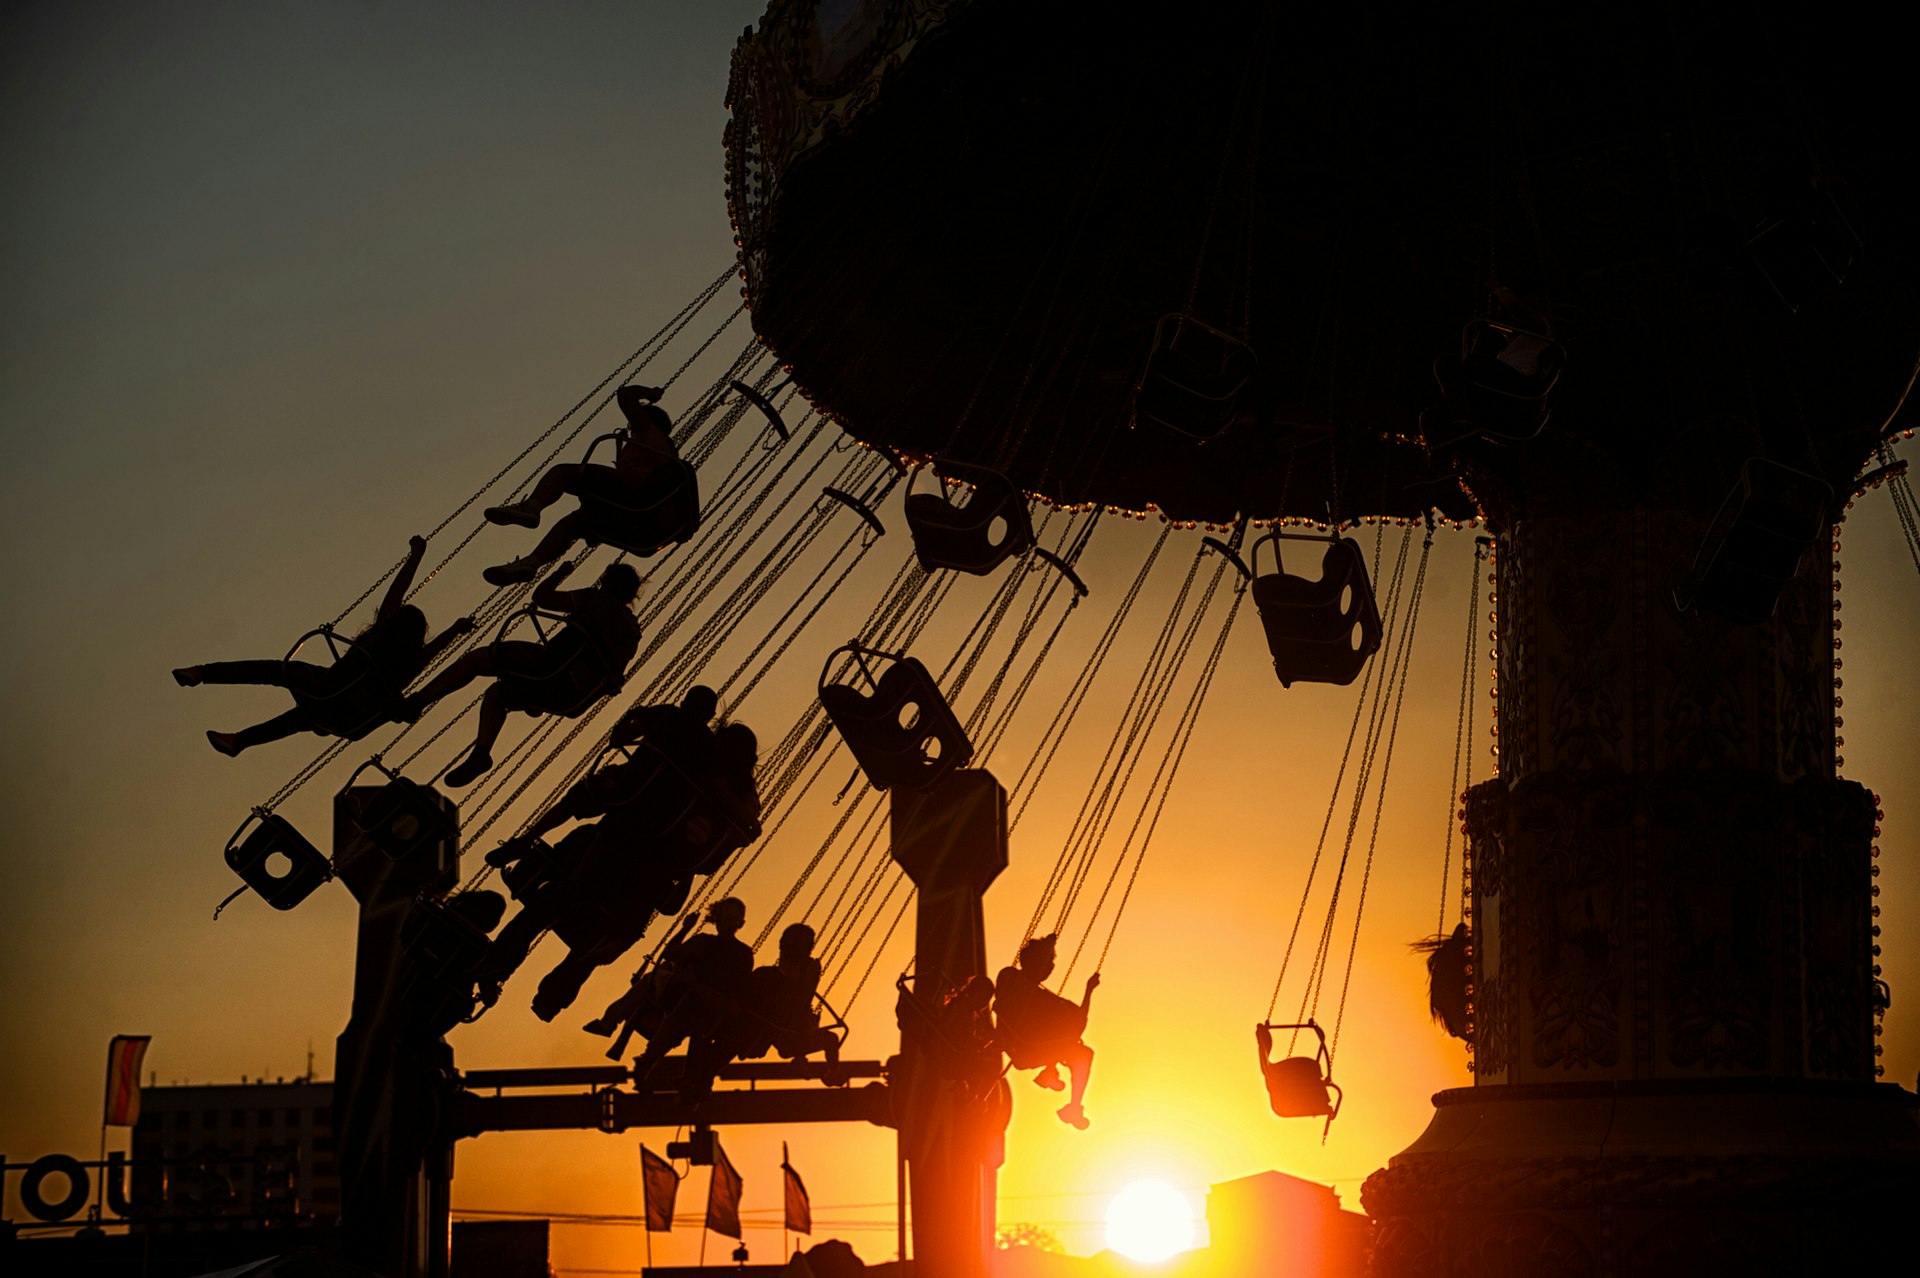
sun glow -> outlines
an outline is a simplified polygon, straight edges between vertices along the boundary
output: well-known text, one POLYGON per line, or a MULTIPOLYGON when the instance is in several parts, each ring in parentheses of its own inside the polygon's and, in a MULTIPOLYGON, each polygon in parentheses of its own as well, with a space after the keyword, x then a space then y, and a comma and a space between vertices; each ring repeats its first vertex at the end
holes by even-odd
POLYGON ((1194 1246, 1196 1233, 1193 1209, 1185 1196, 1173 1187, 1159 1180, 1143 1180, 1128 1185, 1113 1197, 1106 1214, 1106 1244, 1112 1250, 1133 1260, 1159 1261, 1194 1246))

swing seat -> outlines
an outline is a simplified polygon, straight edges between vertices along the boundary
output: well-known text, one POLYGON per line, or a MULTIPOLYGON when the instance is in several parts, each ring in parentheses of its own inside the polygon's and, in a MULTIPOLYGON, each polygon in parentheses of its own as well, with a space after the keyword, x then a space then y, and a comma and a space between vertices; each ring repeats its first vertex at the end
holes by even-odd
POLYGON ((611 749, 596 766, 596 776, 607 758, 617 753, 627 757, 617 774, 614 788, 601 795, 609 818, 617 821, 622 834, 647 842, 649 861, 677 874, 708 874, 719 868, 727 857, 759 836, 758 822, 742 822, 702 784, 652 742, 642 741, 633 746, 611 749))
POLYGON ((564 622, 567 618, 528 607, 507 618, 495 640, 500 682, 507 687, 510 708, 536 714, 545 713, 564 718, 578 718, 602 698, 617 691, 624 682, 624 671, 586 636, 577 634, 580 645, 562 656, 556 666, 537 658, 523 657, 517 649, 498 647, 513 624, 521 617, 532 618, 544 648, 551 643, 540 623, 541 619, 564 622))
POLYGON ((1336 1116, 1339 1105, 1338 1087, 1322 1076, 1320 1062, 1316 1057, 1301 1056, 1282 1059, 1269 1066, 1267 1074, 1270 1104, 1275 1114, 1282 1117, 1336 1116))
POLYGON ((350 638, 335 634, 330 627, 319 627, 302 636, 289 651, 284 661, 291 663, 303 647, 314 638, 324 638, 334 658, 321 687, 300 687, 300 681, 289 679, 287 686, 297 706, 306 712, 318 733, 355 741, 397 718, 403 693, 350 638))
POLYGON ((637 486, 629 486, 610 468, 588 467, 575 487, 584 521, 583 540, 596 545, 606 544, 640 557, 649 557, 669 545, 686 541, 699 529, 701 516, 696 471, 678 458, 666 463, 637 486))
POLYGON ((1461 355, 1457 367, 1444 359, 1435 363, 1435 374, 1448 401, 1447 412, 1451 425, 1467 432, 1511 439, 1531 438, 1543 428, 1550 414, 1549 400, 1565 365, 1565 350, 1549 337, 1517 327, 1488 320, 1476 320, 1463 327, 1461 355))
POLYGON ((386 785, 372 790, 365 799, 351 806, 336 805, 336 825, 345 819, 357 840, 371 845, 398 864, 431 858, 437 849, 458 843, 458 813, 452 802, 430 786, 420 784, 386 770, 373 760, 350 777, 347 790, 367 766, 377 767, 390 778, 386 785))
POLYGON ((973 746, 930 673, 916 658, 873 652, 850 643, 830 655, 819 685, 820 702, 873 786, 882 792, 896 787, 923 791, 972 758, 973 746), (872 692, 828 679, 836 657, 851 654, 872 692), (864 657, 881 655, 891 663, 875 680, 864 657))
POLYGON ((423 896, 414 902, 402 924, 401 939, 403 958, 401 997, 412 1018, 438 1035, 473 1017, 479 1004, 474 975, 489 953, 491 943, 488 936, 444 902, 423 896))
POLYGON ((271 814, 249 816, 229 841, 224 854, 227 864, 274 909, 283 911, 292 909, 333 876, 330 861, 283 817, 271 814))
POLYGON ((989 574, 1011 557, 1032 547, 1034 536, 1026 498, 1002 473, 986 468, 936 458, 934 466, 937 475, 959 479, 974 485, 973 493, 964 506, 956 506, 943 491, 907 494, 902 510, 921 566, 929 571, 945 568, 976 575, 989 574))
POLYGON ((1818 477, 1760 458, 1751 458, 1743 464, 1738 480, 1718 510, 1693 561, 1689 579, 1675 590, 1675 603, 1684 611, 1694 605, 1738 624, 1758 625, 1772 617, 1785 586, 1793 579, 1824 530, 1833 491, 1818 477))
POLYGON ((1804 206, 1793 215, 1770 221, 1745 245, 1764 279, 1788 310, 1796 313, 1836 292, 1845 283, 1863 249, 1848 210, 1841 205, 1846 188, 1825 181, 1807 196, 1804 206))
POLYGON ((1359 544, 1351 538, 1334 538, 1274 531, 1254 545, 1252 592, 1278 676, 1285 688, 1298 681, 1348 685, 1357 677, 1382 640, 1382 624, 1359 544), (1286 573, 1280 567, 1280 543, 1285 540, 1328 542, 1318 581, 1286 573), (1259 573, 1259 549, 1269 543, 1273 545, 1275 568, 1269 573, 1259 573))
POLYGON ((1244 340, 1185 313, 1170 313, 1158 320, 1150 350, 1134 389, 1135 420, 1145 420, 1190 437, 1203 440, 1218 437, 1229 427, 1241 396, 1258 364, 1254 351, 1244 340))

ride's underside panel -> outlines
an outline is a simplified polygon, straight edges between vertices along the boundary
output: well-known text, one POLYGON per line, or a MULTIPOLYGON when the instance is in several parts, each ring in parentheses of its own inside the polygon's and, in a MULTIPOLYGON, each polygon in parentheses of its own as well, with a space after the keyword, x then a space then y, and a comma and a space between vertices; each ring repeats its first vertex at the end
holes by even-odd
POLYGON ((1668 15, 1655 38, 1629 12, 1415 13, 1240 3, 1145 9, 897 1, 832 34, 815 29, 820 5, 776 4, 736 53, 729 190, 755 324, 812 399, 862 440, 996 466, 1049 500, 1158 507, 1176 519, 1473 512, 1477 470, 1517 443, 1420 423, 1442 399, 1434 364, 1460 356, 1464 325, 1486 319, 1549 335, 1566 352, 1547 427, 1529 447, 1580 471, 1722 488, 1690 453, 1732 419, 1755 453, 1844 482, 1899 401, 1920 347, 1914 212, 1902 199, 1914 113, 1896 97, 1901 78, 1862 63, 1901 46, 1847 18, 1758 32, 1668 15), (1135 395, 1162 317, 1183 312, 1247 341, 1256 367, 1215 436, 1135 419, 1135 395))

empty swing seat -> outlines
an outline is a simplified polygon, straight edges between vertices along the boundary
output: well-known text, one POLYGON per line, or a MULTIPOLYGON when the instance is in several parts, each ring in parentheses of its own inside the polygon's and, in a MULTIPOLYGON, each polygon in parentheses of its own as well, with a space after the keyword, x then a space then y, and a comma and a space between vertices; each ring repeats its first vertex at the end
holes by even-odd
MULTIPOLYGON (((1263 1061, 1262 1070, 1271 1108, 1276 1115, 1285 1118, 1326 1116, 1328 1127, 1340 1110, 1344 1092, 1331 1080, 1331 1061, 1324 1032, 1316 1022, 1311 1020, 1297 1024, 1266 1024, 1261 1031, 1310 1029, 1318 1038, 1318 1051, 1312 1056, 1293 1056, 1274 1061, 1263 1061)), ((1262 1039, 1263 1052, 1267 1040, 1262 1039)))
POLYGON ((1352 538, 1335 538, 1327 545, 1318 581, 1281 572, 1279 549, 1281 540, 1329 541, 1326 537, 1276 532, 1268 534, 1254 547, 1254 576, 1251 588, 1278 676, 1284 687, 1300 681, 1347 685, 1355 679, 1382 641, 1382 624, 1360 547, 1352 538), (1258 572, 1259 548, 1272 542, 1276 563, 1272 573, 1258 572))
POLYGON ((1196 439, 1213 439, 1229 427, 1241 396, 1258 364, 1253 349, 1242 339, 1184 313, 1164 314, 1156 325, 1153 343, 1134 390, 1134 416, 1196 439))
POLYGON ((333 876, 329 859, 299 833, 285 818, 267 812, 250 815, 230 840, 225 852, 226 863, 273 908, 284 911, 293 908, 333 876))
POLYGON ((418 784, 384 767, 377 757, 357 769, 341 792, 341 800, 357 788, 354 783, 367 768, 375 768, 389 779, 385 786, 359 787, 355 802, 336 802, 335 815, 336 829, 349 828, 354 842, 372 846, 398 864, 432 858, 437 850, 447 850, 446 863, 451 864, 453 847, 458 842, 458 816, 453 803, 431 786, 418 784))
POLYGON ((875 653, 848 644, 829 657, 827 671, 840 654, 851 654, 872 688, 869 693, 845 683, 830 682, 824 670, 819 689, 821 703, 873 786, 882 792, 896 787, 922 791, 971 759, 974 748, 929 671, 914 658, 875 653), (868 655, 887 657, 891 664, 874 680, 863 658, 868 655))
POLYGON ((1565 350, 1548 336, 1489 320, 1476 320, 1463 327, 1461 356, 1457 368, 1447 366, 1449 361, 1438 361, 1434 370, 1448 401, 1450 420, 1474 433, 1517 439, 1532 437, 1544 427, 1550 412, 1549 400, 1565 366, 1565 350))
POLYGON ((956 506, 942 491, 907 494, 902 509, 921 565, 929 571, 945 568, 980 576, 991 572, 1011 557, 1030 548, 1035 538, 1025 497, 1006 476, 992 469, 937 459, 935 473, 974 484, 973 493, 964 506, 956 506))
POLYGON ((651 556, 668 545, 685 541, 698 530, 701 515, 696 472, 686 462, 676 459, 658 469, 635 488, 623 483, 615 472, 605 467, 586 467, 576 488, 585 525, 583 539, 591 543, 609 545, 641 557, 651 556))
POLYGON ((1832 490, 1818 477, 1760 458, 1751 458, 1743 465, 1738 479, 1710 525, 1692 566, 1691 580, 1675 593, 1682 609, 1694 605, 1739 624, 1762 624, 1774 614, 1780 595, 1824 531, 1832 490))
POLYGON ((404 956, 401 997, 412 1018, 438 1035, 473 1017, 480 1004, 475 989, 475 974, 488 954, 491 944, 486 934, 443 901, 422 897, 412 904, 402 926, 401 944, 404 956))

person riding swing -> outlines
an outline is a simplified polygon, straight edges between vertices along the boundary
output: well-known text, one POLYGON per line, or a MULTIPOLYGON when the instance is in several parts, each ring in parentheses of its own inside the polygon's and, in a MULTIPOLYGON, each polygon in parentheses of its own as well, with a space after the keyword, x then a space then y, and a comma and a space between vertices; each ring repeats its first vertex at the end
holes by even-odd
POLYGON ((415 720, 431 704, 455 692, 477 677, 495 676, 480 704, 475 742, 466 760, 442 778, 448 786, 464 786, 492 768, 491 750, 510 711, 536 712, 549 711, 571 718, 585 712, 599 696, 616 692, 624 681, 626 666, 638 648, 642 632, 631 610, 641 579, 630 565, 615 563, 607 568, 592 588, 562 592, 558 587, 572 571, 571 563, 554 570, 532 593, 533 608, 564 614, 568 624, 546 643, 500 640, 465 654, 406 701, 405 716, 415 720), (576 704, 562 708, 544 704, 539 685, 560 675, 575 660, 593 663, 599 671, 583 690, 594 695, 574 698, 576 704))
POLYGON ((1046 990, 1041 983, 1053 972, 1056 958, 1056 935, 1027 940, 1018 952, 1017 965, 1003 968, 994 981, 994 1010, 1000 1042, 1014 1069, 1039 1068, 1035 1084, 1057 1091, 1064 1087, 1056 1067, 1065 1066, 1072 1080, 1068 1103, 1056 1112, 1062 1121, 1084 1131, 1089 1126, 1082 1104, 1095 1054, 1081 1039, 1086 1026, 1091 997, 1101 980, 1097 972, 1088 978, 1079 1004, 1046 990))
POLYGON ((213 749, 232 758, 247 749, 305 731, 357 739, 385 723, 402 719, 404 690, 452 641, 474 629, 470 618, 459 618, 429 642, 427 618, 418 607, 404 603, 427 544, 425 537, 410 537, 408 554, 379 604, 374 622, 347 641, 348 649, 329 667, 289 659, 225 661, 176 668, 171 672, 178 685, 235 684, 281 686, 295 695, 295 708, 237 732, 207 731, 213 749))
POLYGON ((581 505, 555 522, 532 551, 509 562, 484 569, 483 576, 490 585, 503 586, 531 580, 542 567, 563 557, 577 541, 611 542, 640 555, 650 555, 666 542, 684 540, 698 523, 697 494, 679 491, 691 482, 691 471, 682 465, 671 437, 671 418, 655 402, 663 392, 658 388, 629 385, 618 388, 615 399, 627 420, 611 467, 586 462, 558 464, 547 471, 523 500, 484 509, 484 517, 493 524, 538 528, 544 510, 564 496, 576 496, 581 505), (634 526, 626 531, 614 531, 602 518, 612 511, 613 524, 634 526), (686 499, 692 497, 692 521, 684 519, 686 499), (629 532, 638 534, 644 545, 630 543, 629 532), (628 519, 616 512, 639 512, 638 519, 628 519))

